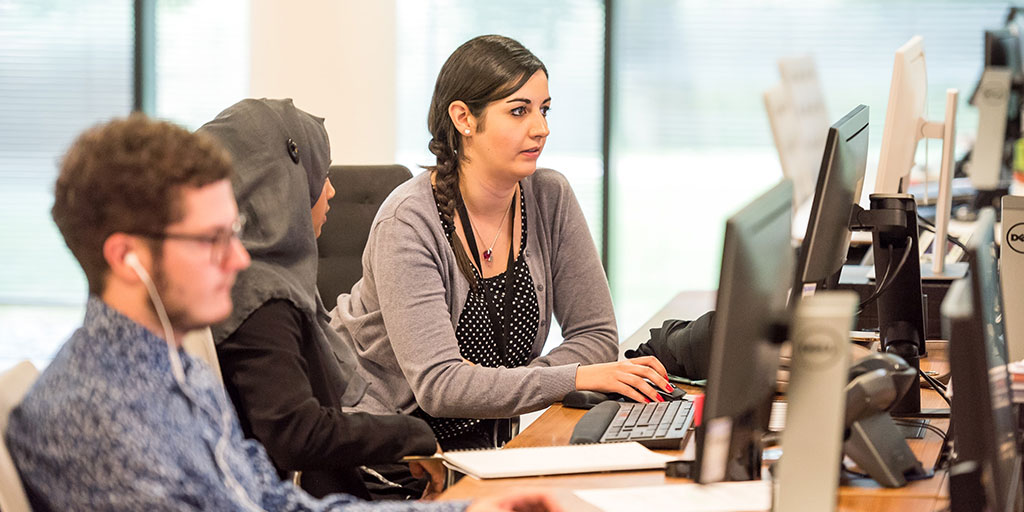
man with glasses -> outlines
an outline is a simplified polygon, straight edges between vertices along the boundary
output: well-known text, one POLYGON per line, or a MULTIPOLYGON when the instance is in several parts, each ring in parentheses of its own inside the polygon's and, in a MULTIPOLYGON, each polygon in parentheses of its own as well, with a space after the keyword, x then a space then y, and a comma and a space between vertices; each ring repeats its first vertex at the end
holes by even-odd
MULTIPOLYGON (((53 218, 88 279, 90 293, 84 323, 68 340, 11 416, 6 439, 34 510, 464 510, 467 503, 365 502, 341 493, 317 500, 278 477, 261 444, 244 439, 228 397, 208 366, 181 350, 180 341, 186 332, 223 320, 232 310, 230 291, 237 272, 249 265, 249 256, 237 238, 242 227, 230 185, 231 163, 226 153, 211 140, 170 124, 134 116, 95 127, 79 137, 65 156, 56 186, 53 218)), ((523 494, 483 500, 471 505, 469 510, 557 509, 545 495, 523 494)))

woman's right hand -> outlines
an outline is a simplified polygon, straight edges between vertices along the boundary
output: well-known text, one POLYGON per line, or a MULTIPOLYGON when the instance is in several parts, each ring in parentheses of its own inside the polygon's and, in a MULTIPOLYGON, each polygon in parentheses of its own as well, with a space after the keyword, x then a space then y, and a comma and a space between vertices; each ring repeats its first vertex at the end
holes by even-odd
POLYGON ((649 356, 620 361, 582 366, 577 369, 576 378, 576 389, 618 393, 639 402, 663 401, 655 386, 670 393, 673 388, 668 380, 667 371, 657 358, 649 356))

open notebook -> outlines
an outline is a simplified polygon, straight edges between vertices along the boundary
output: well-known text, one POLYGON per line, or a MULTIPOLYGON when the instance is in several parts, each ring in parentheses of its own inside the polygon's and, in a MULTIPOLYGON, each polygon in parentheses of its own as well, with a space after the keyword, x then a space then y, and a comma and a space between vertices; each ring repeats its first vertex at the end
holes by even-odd
POLYGON ((454 470, 483 479, 629 470, 656 469, 664 468, 667 462, 677 458, 654 452, 635 442, 542 447, 512 448, 488 450, 450 451, 443 454, 444 462, 454 470))

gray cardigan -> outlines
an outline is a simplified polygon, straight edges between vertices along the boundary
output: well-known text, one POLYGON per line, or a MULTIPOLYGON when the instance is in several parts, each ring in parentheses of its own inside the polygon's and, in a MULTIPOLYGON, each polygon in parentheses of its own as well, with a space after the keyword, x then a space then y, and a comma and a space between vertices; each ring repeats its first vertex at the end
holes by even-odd
POLYGON ((363 276, 349 294, 341 294, 331 316, 331 325, 358 355, 358 372, 370 385, 358 409, 379 413, 415 411, 417 404, 428 414, 438 417, 498 418, 512 416, 544 408, 574 389, 577 365, 614 361, 617 356, 617 333, 608 283, 581 210, 565 177, 550 169, 539 169, 533 175, 521 181, 529 223, 525 255, 538 296, 540 320, 528 367, 494 368, 467 365, 461 358, 455 331, 469 291, 469 282, 458 269, 454 254, 444 234, 427 171, 399 186, 386 200, 375 218, 362 259, 363 276), (544 357, 539 357, 549 331, 552 312, 560 323, 564 341, 544 357))

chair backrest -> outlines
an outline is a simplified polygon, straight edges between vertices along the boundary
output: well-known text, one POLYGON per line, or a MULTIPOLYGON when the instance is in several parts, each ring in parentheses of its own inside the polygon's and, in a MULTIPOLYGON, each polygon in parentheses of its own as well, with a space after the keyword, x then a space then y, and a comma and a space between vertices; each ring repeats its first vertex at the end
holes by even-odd
POLYGON ((223 379, 212 335, 211 329, 208 327, 187 332, 182 341, 182 346, 190 355, 201 359, 207 363, 223 385, 223 379))
POLYGON ((38 375, 36 368, 28 361, 23 361, 0 374, 0 510, 7 512, 27 512, 31 510, 18 473, 4 440, 7 428, 9 415, 13 409, 22 399, 38 375))
POLYGON ((409 169, 401 165, 361 165, 357 166, 331 166, 329 176, 337 194, 329 201, 330 209, 328 219, 318 240, 319 259, 317 284, 325 307, 329 310, 334 308, 338 295, 349 291, 362 275, 361 259, 371 225, 381 204, 395 187, 413 177, 409 169))

